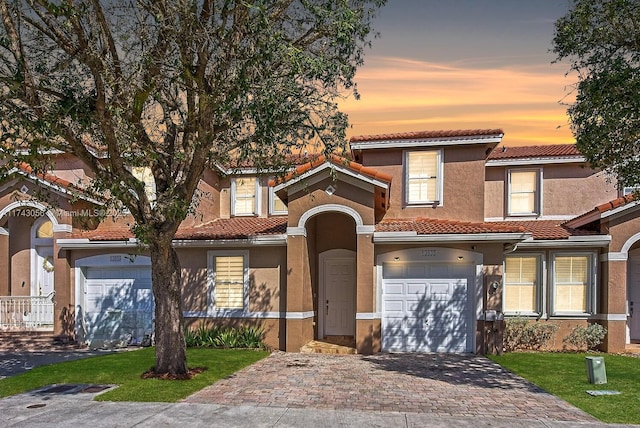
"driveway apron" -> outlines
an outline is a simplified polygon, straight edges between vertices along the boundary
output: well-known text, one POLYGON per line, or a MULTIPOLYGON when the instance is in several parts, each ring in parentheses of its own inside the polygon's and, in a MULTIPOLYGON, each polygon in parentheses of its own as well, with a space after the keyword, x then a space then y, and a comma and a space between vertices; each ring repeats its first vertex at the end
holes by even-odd
POLYGON ((520 418, 542 420, 573 421, 596 421, 593 417, 548 393, 481 356, 442 354, 377 354, 373 356, 305 354, 275 352, 267 358, 186 398, 185 402, 238 406, 242 405, 274 407, 396 412, 429 413, 435 416, 520 418))

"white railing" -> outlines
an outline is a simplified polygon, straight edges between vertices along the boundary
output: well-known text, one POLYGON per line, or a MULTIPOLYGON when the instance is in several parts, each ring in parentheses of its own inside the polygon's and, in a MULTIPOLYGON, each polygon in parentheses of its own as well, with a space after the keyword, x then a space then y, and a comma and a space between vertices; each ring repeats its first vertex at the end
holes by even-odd
POLYGON ((0 297, 0 329, 30 329, 53 328, 54 314, 54 291, 47 296, 6 296, 0 297))

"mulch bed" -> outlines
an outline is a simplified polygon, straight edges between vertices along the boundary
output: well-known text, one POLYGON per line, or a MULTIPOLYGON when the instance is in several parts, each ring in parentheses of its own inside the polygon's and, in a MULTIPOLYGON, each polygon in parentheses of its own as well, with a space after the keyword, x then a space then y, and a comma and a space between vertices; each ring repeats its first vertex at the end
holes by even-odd
POLYGON ((194 367, 192 368, 188 368, 188 372, 185 374, 180 374, 158 373, 152 369, 143 373, 140 378, 146 379, 150 379, 175 380, 188 380, 205 371, 208 367, 194 367))

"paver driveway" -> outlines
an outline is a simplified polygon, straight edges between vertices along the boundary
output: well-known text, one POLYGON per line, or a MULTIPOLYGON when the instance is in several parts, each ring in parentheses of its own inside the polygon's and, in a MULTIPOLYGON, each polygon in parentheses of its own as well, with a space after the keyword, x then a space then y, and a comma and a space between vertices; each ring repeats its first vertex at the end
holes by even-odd
POLYGON ((297 408, 340 409, 429 413, 440 416, 510 417, 544 420, 575 421, 596 421, 591 416, 507 371, 484 357, 443 354, 408 354, 344 355, 300 354, 277 352, 257 363, 188 397, 186 402, 297 408))

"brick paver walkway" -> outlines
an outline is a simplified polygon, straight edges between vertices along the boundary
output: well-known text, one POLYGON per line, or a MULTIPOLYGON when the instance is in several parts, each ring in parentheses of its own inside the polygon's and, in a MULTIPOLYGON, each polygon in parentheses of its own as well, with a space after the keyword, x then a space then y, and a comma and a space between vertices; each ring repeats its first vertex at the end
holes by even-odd
POLYGON ((346 355, 299 354, 277 352, 257 363, 188 397, 186 402, 297 408, 335 409, 429 413, 440 416, 512 417, 543 420, 576 421, 596 421, 591 416, 503 369, 484 357, 436 354, 377 354, 372 356, 346 355))

